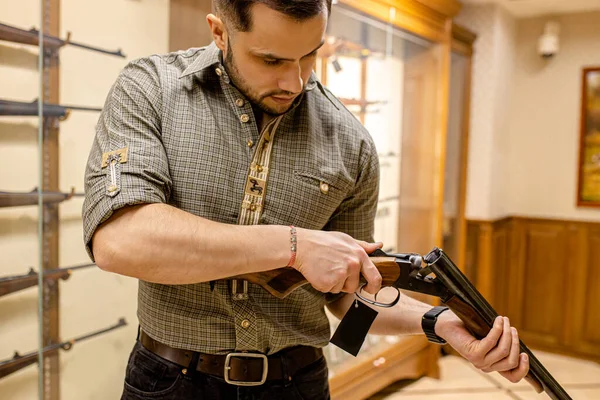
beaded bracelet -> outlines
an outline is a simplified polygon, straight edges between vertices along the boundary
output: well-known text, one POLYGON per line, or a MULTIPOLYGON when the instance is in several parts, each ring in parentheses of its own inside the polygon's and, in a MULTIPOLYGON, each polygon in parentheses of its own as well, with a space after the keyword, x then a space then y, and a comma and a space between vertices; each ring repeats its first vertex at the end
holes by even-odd
POLYGON ((292 225, 290 225, 290 234, 291 252, 291 256, 287 266, 291 267, 294 265, 296 258, 297 243, 296 228, 292 225))

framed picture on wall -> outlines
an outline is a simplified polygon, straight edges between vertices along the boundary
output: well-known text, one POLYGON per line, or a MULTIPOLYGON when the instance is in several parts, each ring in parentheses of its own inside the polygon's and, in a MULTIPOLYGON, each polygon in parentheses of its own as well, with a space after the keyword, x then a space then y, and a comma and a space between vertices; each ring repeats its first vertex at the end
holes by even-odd
POLYGON ((582 87, 580 145, 579 168, 579 176, 577 202, 577 206, 588 207, 600 207, 600 67, 584 68, 583 70, 582 87))

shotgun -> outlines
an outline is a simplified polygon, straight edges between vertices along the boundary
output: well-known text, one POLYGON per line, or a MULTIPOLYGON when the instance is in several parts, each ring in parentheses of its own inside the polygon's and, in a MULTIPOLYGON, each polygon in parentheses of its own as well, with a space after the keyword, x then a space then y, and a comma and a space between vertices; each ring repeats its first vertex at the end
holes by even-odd
POLYGON ((75 193, 74 188, 68 193, 47 191, 39 193, 39 189, 35 188, 30 192, 6 192, 0 191, 0 208, 5 207, 10 207, 34 205, 38 205, 38 196, 42 195, 43 203, 46 204, 59 203, 70 199, 73 197, 81 197, 85 195, 82 193, 75 193))
MULTIPOLYGON (((0 40, 32 45, 39 45, 39 31, 33 28, 29 31, 15 27, 0 23, 0 40)), ((63 46, 68 45, 86 49, 92 51, 125 58, 126 57, 119 48, 117 51, 111 51, 100 48, 71 41, 71 33, 69 32, 64 40, 54 36, 43 34, 43 43, 44 47, 55 51, 63 46)))
MULTIPOLYGON (((400 300, 400 289, 437 297, 462 320, 467 328, 476 338, 481 339, 489 333, 498 314, 442 249, 435 248, 423 257, 417 253, 399 254, 387 254, 379 249, 370 255, 372 261, 378 269, 382 277, 382 288, 392 287, 397 290, 397 297, 389 303, 377 302, 356 294, 363 301, 376 307, 391 307, 400 300)), ((236 276, 231 279, 242 279, 260 285, 276 297, 284 298, 297 288, 308 283, 302 274, 294 268, 285 267, 280 269, 236 276)), ((526 379, 535 387, 544 391, 552 400, 572 400, 567 393, 521 340, 519 349, 528 355, 530 360, 530 369, 526 379)))
MULTIPOLYGON (((0 99, 0 115, 5 116, 37 116, 39 113, 38 106, 39 100, 37 99, 31 102, 20 102, 0 99)), ((44 103, 43 105, 42 112, 43 116, 52 117, 57 117, 63 120, 67 119, 72 110, 100 112, 102 108, 84 107, 44 103)))
MULTIPOLYGON (((0 361, 0 378, 2 378, 28 366, 38 362, 38 351, 33 351, 21 356, 17 351, 11 359, 0 361)), ((116 325, 88 334, 60 343, 53 344, 43 348, 42 352, 43 356, 50 356, 56 354, 60 349, 67 351, 71 349, 74 344, 91 338, 108 332, 127 325, 125 319, 121 318, 116 325)))
MULTIPOLYGON (((31 268, 27 274, 22 275, 10 276, 0 278, 0 297, 38 285, 38 273, 31 268)), ((73 271, 91 267, 96 265, 93 263, 70 267, 46 270, 43 271, 43 279, 49 281, 61 279, 65 280, 69 279, 73 271)))

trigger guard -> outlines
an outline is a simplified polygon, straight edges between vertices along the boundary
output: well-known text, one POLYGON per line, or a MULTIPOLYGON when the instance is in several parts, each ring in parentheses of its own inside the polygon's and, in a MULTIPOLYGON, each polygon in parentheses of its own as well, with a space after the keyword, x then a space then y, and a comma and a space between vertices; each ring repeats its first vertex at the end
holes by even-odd
POLYGON ((375 301, 366 298, 362 296, 361 295, 360 293, 366 284, 364 284, 358 289, 360 290, 354 294, 362 301, 372 305, 384 308, 389 308, 394 306, 399 302, 401 294, 399 289, 397 288, 396 287, 397 292, 397 296, 396 297, 393 301, 389 303, 385 303, 377 302, 376 300, 377 294, 375 294, 375 301))

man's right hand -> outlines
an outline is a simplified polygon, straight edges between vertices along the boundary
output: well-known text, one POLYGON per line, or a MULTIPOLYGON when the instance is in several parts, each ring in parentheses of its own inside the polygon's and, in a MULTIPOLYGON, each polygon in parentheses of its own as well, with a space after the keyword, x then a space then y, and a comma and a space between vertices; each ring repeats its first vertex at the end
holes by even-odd
POLYGON ((361 274, 367 282, 364 290, 372 294, 377 293, 381 286, 382 278, 376 267, 371 261, 368 255, 381 247, 381 243, 369 243, 356 240, 344 233, 312 230, 297 228, 297 256, 293 267, 303 274, 303 275, 314 288, 322 292, 339 293, 339 292, 354 293, 359 288, 361 274))

